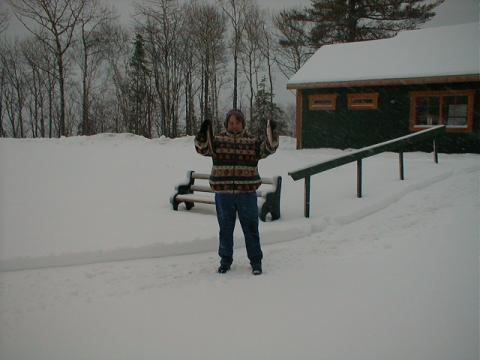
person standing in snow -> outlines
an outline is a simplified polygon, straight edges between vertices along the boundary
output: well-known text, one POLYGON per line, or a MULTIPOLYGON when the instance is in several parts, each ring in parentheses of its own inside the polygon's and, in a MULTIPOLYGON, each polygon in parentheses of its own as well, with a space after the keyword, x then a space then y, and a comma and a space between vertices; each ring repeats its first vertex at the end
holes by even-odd
POLYGON ((226 115, 224 126, 227 130, 214 137, 210 120, 206 120, 202 123, 199 131, 195 138, 195 148, 199 154, 212 157, 213 164, 210 177, 210 186, 215 193, 216 212, 219 225, 219 247, 220 265, 218 269, 219 274, 229 271, 233 260, 233 235, 237 212, 245 238, 247 253, 254 275, 262 274, 262 264, 263 254, 261 248, 258 227, 258 211, 256 191, 261 184, 261 179, 258 172, 258 161, 274 153, 278 146, 278 136, 275 122, 270 119, 267 123, 265 140, 258 140, 247 132, 244 113, 237 109, 232 109, 226 115))

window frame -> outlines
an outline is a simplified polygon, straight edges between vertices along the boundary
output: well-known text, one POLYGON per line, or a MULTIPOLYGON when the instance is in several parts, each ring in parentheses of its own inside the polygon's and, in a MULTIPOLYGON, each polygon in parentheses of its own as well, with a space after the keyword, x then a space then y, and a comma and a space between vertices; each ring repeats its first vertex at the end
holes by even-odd
POLYGON ((444 112, 444 97, 461 96, 467 96, 467 122, 465 126, 446 125, 446 131, 453 133, 469 133, 473 131, 474 119, 474 108, 475 90, 452 90, 430 91, 414 91, 410 92, 410 112, 409 127, 411 132, 420 131, 436 125, 418 125, 416 116, 417 98, 422 97, 439 97, 439 125, 445 124, 446 120, 444 112))
POLYGON ((311 111, 334 110, 336 110, 336 106, 338 94, 336 93, 331 93, 327 94, 313 94, 308 96, 308 109, 311 111), (317 100, 328 100, 332 102, 329 104, 317 104, 313 103, 317 100))
POLYGON ((365 92, 363 93, 351 93, 347 94, 347 106, 349 110, 378 110, 378 106, 379 92, 365 92), (367 99, 372 101, 371 103, 359 104, 354 101, 358 99, 367 99))

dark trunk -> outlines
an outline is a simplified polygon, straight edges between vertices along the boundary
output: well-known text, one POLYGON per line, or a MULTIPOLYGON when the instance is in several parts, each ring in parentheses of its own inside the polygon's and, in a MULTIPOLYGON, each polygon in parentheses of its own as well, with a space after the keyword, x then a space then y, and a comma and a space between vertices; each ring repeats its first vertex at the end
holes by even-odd
POLYGON ((208 119, 212 120, 211 115, 209 111, 209 60, 209 56, 208 51, 207 49, 205 65, 204 86, 205 86, 204 93, 204 109, 205 117, 208 119))
POLYGON ((357 37, 357 21, 355 8, 356 2, 356 0, 348 0, 347 25, 347 42, 354 42, 358 40, 357 37))
POLYGON ((238 67, 238 60, 237 45, 235 42, 234 55, 234 82, 233 101, 233 108, 237 109, 237 87, 238 67))
POLYGON ((67 136, 65 117, 65 102, 64 73, 64 69, 63 58, 60 54, 57 59, 58 63, 59 78, 60 92, 60 108, 59 131, 59 137, 63 136, 67 136))
MULTIPOLYGON (((82 34, 84 54, 83 59, 83 68, 84 66, 82 77, 83 94, 82 103, 82 117, 83 131, 83 135, 92 135, 92 129, 90 124, 89 111, 89 94, 87 82, 88 66, 88 62, 87 45, 85 41, 85 36, 82 34)), ((82 33, 83 33, 84 29, 82 27, 82 33)))

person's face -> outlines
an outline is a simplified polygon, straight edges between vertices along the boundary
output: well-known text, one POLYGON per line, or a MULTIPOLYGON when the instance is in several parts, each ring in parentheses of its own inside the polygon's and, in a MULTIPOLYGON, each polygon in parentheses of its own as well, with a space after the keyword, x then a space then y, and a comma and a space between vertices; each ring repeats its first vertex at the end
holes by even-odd
POLYGON ((232 133, 238 133, 242 131, 243 129, 243 125, 242 121, 235 116, 236 115, 231 115, 227 123, 227 130, 232 133))

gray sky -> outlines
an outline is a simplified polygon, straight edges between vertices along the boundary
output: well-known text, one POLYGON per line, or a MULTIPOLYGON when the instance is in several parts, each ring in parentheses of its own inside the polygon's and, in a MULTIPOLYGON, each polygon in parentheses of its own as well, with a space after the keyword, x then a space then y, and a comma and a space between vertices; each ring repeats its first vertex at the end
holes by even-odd
MULTIPOLYGON (((429 23, 424 26, 428 27, 439 26, 478 21, 480 9, 480 0, 446 0, 437 10, 437 14, 429 23)), ((295 6, 308 6, 311 0, 257 0, 261 7, 274 11, 295 6)), ((116 7, 121 17, 122 22, 126 24, 131 23, 131 16, 133 12, 133 6, 134 0, 103 0, 116 7)), ((15 18, 11 18, 11 27, 7 31, 7 35, 15 36, 23 34, 25 31, 20 23, 15 18)), ((0 6, 6 6, 6 0, 0 0, 0 6)))
MULTIPOLYGON (((439 26, 478 21, 479 17, 480 5, 479 7, 480 0, 447 0, 437 9, 437 13, 427 26, 439 26)), ((290 8, 294 6, 309 6, 311 0, 257 0, 261 7, 275 11, 285 8, 290 8)), ((133 0, 107 0, 117 8, 125 22, 128 22, 129 15, 133 10, 133 0)))
POLYGON ((430 27, 471 22, 479 22, 480 4, 480 0, 447 0, 437 8, 436 15, 425 27, 430 27))

